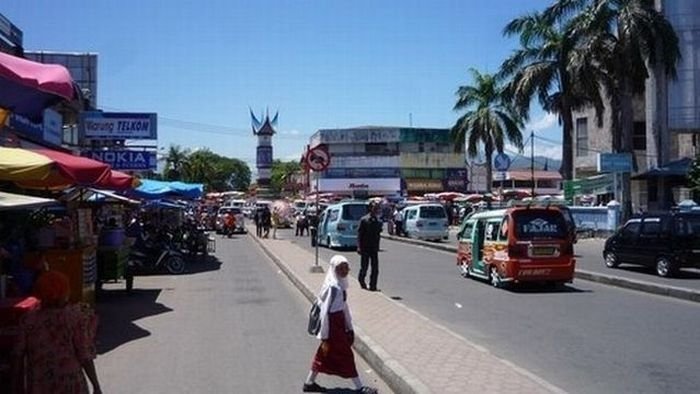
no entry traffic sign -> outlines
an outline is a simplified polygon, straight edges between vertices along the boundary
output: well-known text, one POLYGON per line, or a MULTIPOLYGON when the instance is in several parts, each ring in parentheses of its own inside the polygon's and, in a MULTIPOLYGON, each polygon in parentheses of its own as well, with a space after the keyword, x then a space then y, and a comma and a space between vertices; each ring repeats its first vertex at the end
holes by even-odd
POLYGON ((323 171, 329 166, 330 162, 330 155, 325 145, 319 145, 308 152, 306 156, 306 162, 309 168, 315 171, 323 171))

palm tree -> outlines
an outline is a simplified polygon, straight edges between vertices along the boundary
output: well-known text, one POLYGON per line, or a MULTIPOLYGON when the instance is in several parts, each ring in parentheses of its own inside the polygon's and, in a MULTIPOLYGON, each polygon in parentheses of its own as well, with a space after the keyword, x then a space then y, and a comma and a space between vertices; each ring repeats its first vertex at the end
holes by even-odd
MULTIPOLYGON (((649 67, 659 65, 668 76, 675 78, 676 72, 676 65, 681 55, 677 36, 671 24, 660 12, 656 11, 653 0, 561 0, 547 11, 555 18, 566 18, 571 12, 580 11, 572 22, 585 38, 582 47, 586 58, 591 59, 599 70, 596 74, 596 81, 607 90, 611 102, 613 139, 616 151, 633 153, 633 134, 634 126, 633 101, 635 96, 644 93, 644 84, 650 73, 649 67)), ((631 185, 630 174, 623 174, 622 188, 625 218, 631 213, 631 185)))
POLYGON ((168 180, 181 180, 184 174, 184 168, 190 153, 188 149, 184 149, 177 145, 170 145, 166 158, 166 164, 164 172, 165 178, 168 180))
POLYGON ((592 65, 588 63, 588 59, 580 54, 577 46, 580 40, 580 35, 571 22, 558 20, 548 13, 533 13, 512 20, 504 29, 504 36, 520 35, 520 46, 502 65, 498 76, 511 79, 506 88, 506 94, 523 118, 527 118, 531 102, 536 97, 544 110, 556 114, 562 127, 562 137, 563 145, 560 172, 565 181, 573 178, 573 138, 574 126, 572 112, 591 104, 595 107, 599 124, 604 110, 598 84, 587 74, 592 72, 592 65))
POLYGON ((458 97, 457 102, 454 107, 454 111, 466 111, 456 122, 451 131, 451 136, 456 149, 458 150, 466 144, 467 153, 469 157, 476 157, 479 145, 483 143, 487 167, 486 172, 487 191, 491 192, 492 182, 492 161, 494 152, 503 153, 506 140, 522 150, 523 141, 520 129, 523 125, 523 119, 504 98, 504 89, 498 78, 494 75, 482 73, 472 67, 469 71, 473 81, 473 85, 460 86, 456 93, 458 97))

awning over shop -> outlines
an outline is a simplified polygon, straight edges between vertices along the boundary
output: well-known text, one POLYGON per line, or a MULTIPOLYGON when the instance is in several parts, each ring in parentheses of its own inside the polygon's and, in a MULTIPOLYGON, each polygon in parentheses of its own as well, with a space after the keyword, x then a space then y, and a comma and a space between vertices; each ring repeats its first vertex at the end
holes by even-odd
POLYGON ((58 204, 57 200, 36 197, 17 194, 2 192, 0 192, 0 211, 16 209, 31 209, 50 205, 58 204))
POLYGON ((194 184, 179 182, 168 182, 145 179, 141 179, 141 185, 134 189, 130 194, 135 197, 147 199, 157 199, 174 196, 191 199, 200 198, 203 194, 203 184, 194 184))
POLYGON ((693 159, 689 158, 684 158, 670 162, 663 166, 651 169, 647 171, 634 176, 631 178, 637 180, 644 180, 658 178, 675 178, 679 180, 685 179, 691 167, 693 159))
POLYGON ((72 100, 76 95, 77 90, 69 72, 63 65, 45 64, 31 61, 0 52, 0 103, 0 107, 35 120, 42 117, 44 109, 63 100, 72 100))
POLYGON ((136 205, 140 204, 140 202, 107 190, 93 189, 88 190, 93 194, 87 198, 87 201, 97 202, 108 201, 113 201, 126 203, 136 205))
POLYGON ((96 186, 103 189, 118 191, 125 191, 137 187, 141 184, 141 181, 137 178, 128 174, 115 170, 111 170, 110 175, 102 179, 96 186))
POLYGON ((45 149, 30 150, 18 148, 8 148, 0 147, 0 180, 13 181, 25 188, 48 189, 61 189, 72 185, 85 186, 94 186, 110 175, 110 165, 101 162, 53 150, 45 149))

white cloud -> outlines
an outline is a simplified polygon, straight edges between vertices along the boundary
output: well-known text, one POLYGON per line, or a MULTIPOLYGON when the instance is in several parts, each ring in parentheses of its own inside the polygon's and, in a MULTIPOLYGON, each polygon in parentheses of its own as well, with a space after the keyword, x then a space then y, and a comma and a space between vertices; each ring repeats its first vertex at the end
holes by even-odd
POLYGON ((528 124, 525 125, 525 131, 534 131, 536 132, 548 129, 558 124, 558 116, 555 114, 546 112, 540 118, 535 120, 531 120, 528 124))
POLYGON ((296 129, 291 129, 293 130, 286 130, 280 131, 281 134, 288 135, 300 135, 301 133, 300 131, 296 129))
MULTIPOLYGON (((535 142, 535 156, 546 157, 552 159, 561 160, 562 156, 562 146, 548 143, 543 143, 537 139, 535 142)), ((511 156, 516 155, 520 155, 524 157, 530 157, 531 153, 530 144, 529 141, 521 153, 516 147, 509 144, 506 145, 505 149, 507 154, 511 156)))

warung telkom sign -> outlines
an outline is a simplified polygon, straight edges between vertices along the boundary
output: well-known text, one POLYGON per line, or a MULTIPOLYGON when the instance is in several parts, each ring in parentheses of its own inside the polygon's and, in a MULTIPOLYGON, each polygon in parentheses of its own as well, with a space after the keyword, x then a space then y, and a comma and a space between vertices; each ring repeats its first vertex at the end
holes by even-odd
POLYGON ((111 113, 94 111, 80 113, 80 118, 79 129, 81 138, 87 139, 157 139, 157 114, 153 113, 111 113))

